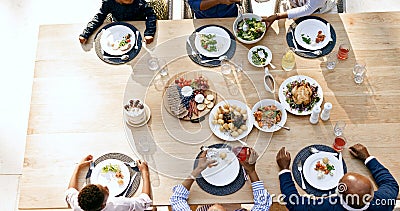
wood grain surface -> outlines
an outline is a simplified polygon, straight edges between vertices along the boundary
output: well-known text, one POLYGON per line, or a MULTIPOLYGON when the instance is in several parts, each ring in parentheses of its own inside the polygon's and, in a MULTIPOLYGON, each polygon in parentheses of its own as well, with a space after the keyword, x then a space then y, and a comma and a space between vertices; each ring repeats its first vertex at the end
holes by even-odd
MULTIPOLYGON (((200 26, 208 24, 217 24, 232 30, 233 19, 222 19, 159 21, 154 43, 142 49, 138 56, 127 64, 119 65, 110 65, 103 62, 97 57, 93 47, 93 36, 89 40, 89 44, 80 46, 78 36, 85 24, 41 25, 39 34, 28 129, 24 166, 20 186, 19 209, 55 209, 67 207, 64 194, 76 163, 87 154, 92 154, 95 158, 110 152, 120 152, 137 159, 145 159, 150 163, 154 205, 168 205, 173 186, 177 185, 189 174, 193 164, 192 160, 199 151, 199 146, 223 142, 213 135, 208 125, 208 119, 196 124, 185 121, 179 121, 166 112, 161 102, 164 84, 177 74, 187 71, 200 71, 210 79, 219 95, 218 101, 226 99, 236 99, 245 102, 250 108, 261 99, 278 97, 277 92, 273 95, 266 92, 263 85, 264 69, 251 66, 247 60, 247 51, 255 45, 243 45, 237 42, 237 49, 233 61, 243 64, 244 71, 223 77, 219 68, 204 68, 192 62, 186 55, 185 44, 187 36, 200 26), (148 125, 138 128, 129 127, 123 120, 123 104, 132 97, 142 98, 151 109, 152 115, 148 125), (146 62, 151 54, 167 60, 169 76, 162 78, 156 72, 148 71, 146 62), (172 157, 183 162, 170 162, 172 157)), ((320 83, 324 93, 324 102, 331 102, 333 106, 330 120, 313 125, 309 124, 309 116, 295 116, 289 113, 286 125, 290 127, 290 131, 280 130, 272 134, 260 132, 255 128, 245 140, 261 154, 257 164, 257 172, 271 194, 280 194, 277 166, 275 160, 276 153, 284 145, 293 157, 300 149, 312 144, 322 144, 331 145, 334 139, 333 126, 336 121, 344 120, 347 124, 344 134, 348 141, 348 146, 358 143, 366 145, 372 155, 388 168, 398 181, 400 177, 399 165, 400 97, 399 75, 400 12, 385 12, 387 13, 331 14, 319 16, 330 22, 337 34, 336 51, 340 42, 352 45, 348 60, 339 63, 334 71, 326 71, 324 58, 308 59, 296 56, 296 68, 288 73, 280 67, 281 59, 287 45, 285 37, 291 20, 276 21, 258 44, 267 46, 273 53, 272 63, 278 67, 269 72, 274 76, 278 86, 288 77, 299 74, 310 76, 320 83), (364 59, 368 65, 364 84, 357 85, 353 82, 352 71, 356 59, 364 59)), ((229 203, 252 203, 251 185, 248 180, 242 189, 230 196, 214 196, 207 193, 194 184, 189 198, 190 204, 229 203)), ((342 154, 349 170, 371 176, 369 172, 361 162, 351 157, 346 148, 342 154)), ((144 22, 129 22, 143 32, 144 22)), ((233 147, 240 144, 232 141, 233 147)), ((83 185, 84 175, 80 175, 83 185)))

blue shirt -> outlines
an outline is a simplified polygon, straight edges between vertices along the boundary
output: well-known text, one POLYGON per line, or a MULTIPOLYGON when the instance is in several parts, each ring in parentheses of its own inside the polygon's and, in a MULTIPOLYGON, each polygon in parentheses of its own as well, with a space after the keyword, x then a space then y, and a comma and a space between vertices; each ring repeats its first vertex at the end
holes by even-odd
POLYGON ((188 0, 188 2, 195 15, 195 17, 199 19, 206 18, 215 18, 232 17, 236 17, 238 14, 237 6, 234 3, 229 5, 223 4, 219 4, 206 10, 200 10, 200 5, 202 0, 188 0))
MULTIPOLYGON (((268 211, 272 203, 272 198, 268 192, 265 189, 262 181, 257 181, 252 183, 252 187, 254 200, 254 205, 252 209, 252 211, 268 211)), ((176 186, 173 189, 173 194, 170 199, 171 207, 172 205, 172 210, 177 211, 191 211, 190 207, 187 202, 188 197, 190 192, 182 185, 181 184, 176 186)))

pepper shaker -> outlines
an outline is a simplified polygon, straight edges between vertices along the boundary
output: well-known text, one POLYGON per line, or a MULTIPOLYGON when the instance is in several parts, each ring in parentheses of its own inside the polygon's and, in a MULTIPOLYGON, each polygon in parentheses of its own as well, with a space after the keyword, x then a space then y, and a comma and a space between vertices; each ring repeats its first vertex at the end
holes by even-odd
POLYGON ((310 117, 310 123, 313 124, 317 124, 319 120, 319 115, 321 111, 321 108, 319 106, 315 106, 312 110, 312 113, 310 117))
POLYGON ((330 112, 332 108, 332 104, 330 102, 326 102, 324 105, 324 107, 323 111, 322 111, 320 116, 321 120, 326 121, 330 118, 330 112))

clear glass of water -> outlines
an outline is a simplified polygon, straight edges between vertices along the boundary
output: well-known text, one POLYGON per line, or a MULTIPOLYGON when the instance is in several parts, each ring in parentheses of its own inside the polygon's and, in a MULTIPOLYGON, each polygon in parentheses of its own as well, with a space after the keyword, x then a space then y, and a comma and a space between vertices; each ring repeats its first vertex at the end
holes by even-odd
POLYGON ((327 56, 326 67, 328 70, 334 70, 334 67, 335 69, 337 62, 338 64, 337 52, 333 51, 335 52, 332 52, 327 56))
POLYGON ((364 75, 366 71, 366 66, 365 62, 361 60, 357 60, 355 65, 353 69, 354 79, 354 80, 356 84, 360 84, 362 83, 364 79, 364 75))
POLYGON ((165 76, 168 75, 168 67, 165 59, 159 59, 159 63, 160 73, 161 76, 165 76))
POLYGON ((221 62, 221 73, 225 75, 230 74, 232 71, 232 67, 229 61, 224 60, 222 61, 221 62))
POLYGON ((334 127, 334 134, 337 136, 342 136, 344 129, 346 125, 347 124, 343 121, 337 121, 334 127))
POLYGON ((152 55, 147 61, 147 63, 149 70, 154 71, 158 70, 160 66, 159 61, 159 60, 156 56, 152 55))

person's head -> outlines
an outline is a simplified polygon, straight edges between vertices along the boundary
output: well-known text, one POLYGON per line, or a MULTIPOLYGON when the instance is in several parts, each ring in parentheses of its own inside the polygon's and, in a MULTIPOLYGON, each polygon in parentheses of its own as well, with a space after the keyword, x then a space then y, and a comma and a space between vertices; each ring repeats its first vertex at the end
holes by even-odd
POLYGON ((133 0, 117 0, 118 3, 123 4, 127 4, 125 5, 131 4, 135 1, 133 0))
POLYGON ((373 185, 369 178, 357 173, 348 173, 343 176, 339 182, 339 187, 338 185, 339 192, 342 196, 342 198, 346 204, 353 208, 358 209, 364 207, 367 203, 371 201, 373 197, 374 191, 373 185))
POLYGON ((226 211, 226 210, 222 205, 218 204, 215 204, 209 208, 208 211, 226 211))
POLYGON ((97 184, 90 184, 86 186, 79 192, 78 197, 78 201, 79 205, 83 210, 88 211, 98 211, 104 208, 106 204, 109 194, 109 189, 105 186, 104 186, 97 184))

